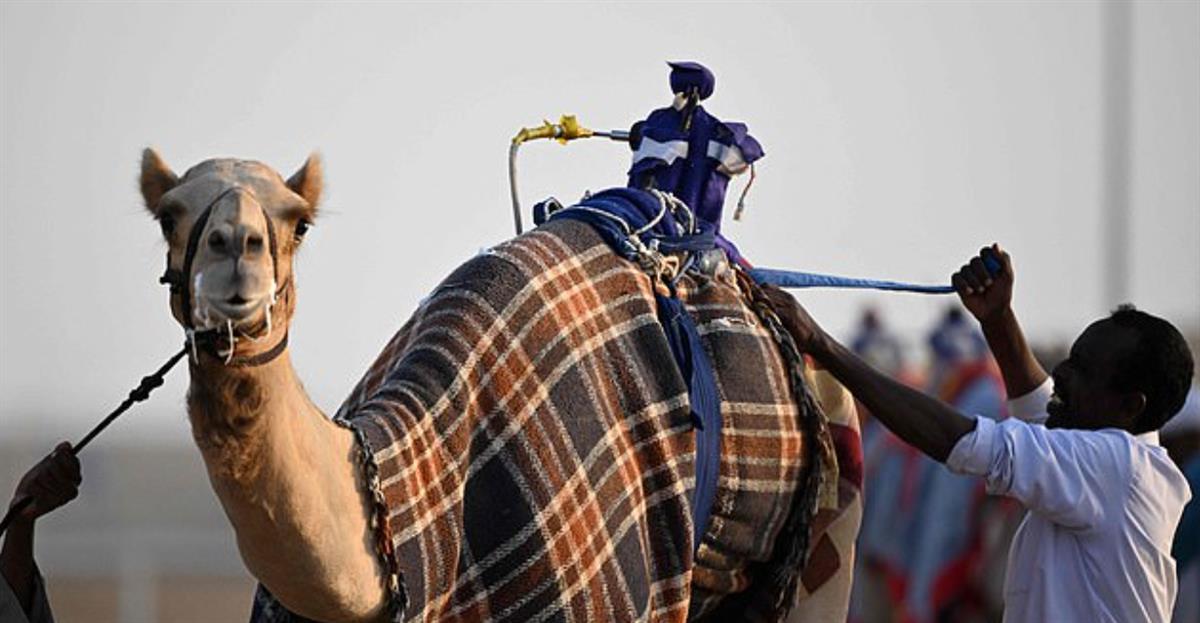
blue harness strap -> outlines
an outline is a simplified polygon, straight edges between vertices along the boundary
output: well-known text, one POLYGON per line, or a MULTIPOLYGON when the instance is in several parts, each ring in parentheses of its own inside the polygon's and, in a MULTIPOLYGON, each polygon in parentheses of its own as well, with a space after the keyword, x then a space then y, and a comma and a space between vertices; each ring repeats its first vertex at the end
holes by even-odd
MULTIPOLYGON (((924 285, 893 281, 853 278, 787 270, 764 268, 752 268, 747 271, 753 280, 760 284, 767 284, 785 288, 802 288, 827 287, 857 289, 870 289, 932 294, 946 294, 955 292, 954 286, 924 285)), ((1001 266, 998 260, 991 254, 982 255, 986 270, 993 275, 999 274, 1001 266)))
POLYGON ((695 323, 678 298, 656 295, 658 318, 663 327, 673 355, 682 375, 688 382, 688 392, 695 434, 696 479, 693 491, 693 506, 694 548, 698 548, 706 530, 715 496, 720 464, 722 419, 716 381, 712 366, 704 349, 695 323))
POLYGON ((951 286, 933 285, 923 285, 892 281, 852 278, 788 270, 764 268, 753 268, 748 271, 752 279, 761 284, 767 284, 785 288, 834 287, 838 288, 869 289, 936 294, 952 293, 955 289, 951 286))
MULTIPOLYGON (((715 248, 714 229, 688 215, 682 223, 662 196, 638 189, 615 188, 600 192, 571 207, 548 211, 546 201, 535 206, 534 222, 539 225, 549 220, 572 219, 590 224, 616 253, 645 267, 652 257, 683 252, 691 254, 715 248)), ((696 475, 692 498, 693 518, 693 546, 697 549, 708 526, 719 474, 722 421, 715 374, 694 321, 677 296, 673 282, 666 282, 670 296, 655 293, 657 318, 662 326, 674 359, 688 387, 688 395, 695 432, 695 455, 696 475)))

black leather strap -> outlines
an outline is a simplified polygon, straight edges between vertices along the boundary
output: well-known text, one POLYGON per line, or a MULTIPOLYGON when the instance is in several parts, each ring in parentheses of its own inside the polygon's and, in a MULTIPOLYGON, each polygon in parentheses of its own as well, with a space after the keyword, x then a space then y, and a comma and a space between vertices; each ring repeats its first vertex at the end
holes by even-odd
POLYGON ((192 306, 191 277, 192 267, 199 243, 208 221, 214 204, 227 193, 222 193, 202 212, 190 232, 181 273, 181 310, 185 327, 189 329, 193 329, 192 314, 192 306))
POLYGON ((268 350, 254 355, 243 357, 235 357, 229 361, 227 365, 238 367, 256 367, 270 362, 278 357, 286 350, 289 339, 289 334, 286 330, 277 344, 268 350))

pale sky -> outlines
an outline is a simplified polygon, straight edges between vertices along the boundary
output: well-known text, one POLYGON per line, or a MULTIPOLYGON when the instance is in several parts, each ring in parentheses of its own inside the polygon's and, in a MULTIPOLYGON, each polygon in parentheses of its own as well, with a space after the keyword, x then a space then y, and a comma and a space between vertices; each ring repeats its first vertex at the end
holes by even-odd
MULTIPOLYGON (((465 258, 512 235, 505 161, 509 138, 521 127, 570 112, 597 129, 623 129, 670 100, 665 60, 700 60, 718 76, 715 94, 704 105, 719 118, 745 122, 766 149, 743 223, 726 222, 725 231, 756 264, 857 276, 939 283, 982 245, 997 239, 1012 251, 1017 266, 1017 308, 1034 339, 1069 339, 1114 304, 1103 299, 1101 223, 1102 118, 1101 11, 1098 2, 753 4, 452 5, 0 4, 0 436, 31 434, 76 438, 177 347, 183 335, 168 313, 166 290, 156 284, 165 248, 142 206, 135 184, 140 149, 153 144, 179 173, 209 156, 258 158, 287 175, 314 149, 325 157, 327 190, 323 213, 298 262, 299 310, 292 333, 293 358, 315 402, 331 413, 424 294, 465 258)), ((1195 333, 1200 327, 1200 3, 1137 3, 1133 26, 1131 300, 1195 333)), ((548 195, 571 201, 582 193, 623 184, 630 154, 624 145, 595 139, 567 146, 535 142, 522 150, 519 181, 526 206, 548 195)), ((823 290, 799 293, 801 301, 834 332, 845 335, 868 300, 914 342, 951 298, 823 290)), ((181 369, 144 409, 108 433, 118 439, 187 435, 182 406, 187 374, 181 369)))

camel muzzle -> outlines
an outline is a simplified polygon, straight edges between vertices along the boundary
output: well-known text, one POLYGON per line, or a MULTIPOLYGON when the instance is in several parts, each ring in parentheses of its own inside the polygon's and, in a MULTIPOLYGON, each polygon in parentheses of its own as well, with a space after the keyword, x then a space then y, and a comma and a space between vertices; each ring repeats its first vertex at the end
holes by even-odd
POLYGON ((158 281, 169 286, 172 296, 178 296, 187 342, 194 362, 198 361, 201 350, 223 359, 226 365, 242 367, 262 365, 274 359, 286 349, 288 338, 286 331, 275 347, 254 356, 235 357, 236 344, 239 336, 255 341, 270 334, 272 326, 271 311, 279 297, 289 285, 290 278, 280 285, 277 237, 273 219, 262 204, 254 202, 262 214, 265 223, 267 248, 271 261, 272 287, 268 290, 269 294, 250 306, 250 313, 261 306, 265 312, 259 326, 248 331, 234 328, 234 318, 246 311, 245 305, 229 304, 229 296, 216 301, 203 295, 204 272, 194 272, 194 263, 202 240, 208 231, 208 246, 230 254, 236 268, 245 250, 255 251, 262 248, 262 236, 243 224, 233 226, 228 233, 221 228, 210 229, 210 222, 215 206, 230 195, 248 192, 240 186, 233 186, 218 194, 202 211, 190 232, 181 269, 172 269, 168 252, 166 269, 158 281), (230 233, 239 235, 241 240, 229 241, 230 233))

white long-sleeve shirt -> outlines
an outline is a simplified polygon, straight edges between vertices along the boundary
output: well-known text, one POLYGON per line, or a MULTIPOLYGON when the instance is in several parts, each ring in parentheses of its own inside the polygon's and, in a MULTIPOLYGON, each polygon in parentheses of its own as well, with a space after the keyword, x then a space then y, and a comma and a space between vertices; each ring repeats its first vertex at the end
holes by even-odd
POLYGON ((1169 552, 1182 509, 1192 495, 1185 478, 1159 445, 1157 432, 1134 436, 1118 428, 1094 431, 1047 429, 1045 406, 1053 390, 1049 380, 1039 388, 1009 402, 1011 418, 1001 423, 978 417, 975 430, 958 441, 945 463, 954 472, 984 476, 988 493, 1015 497, 1029 510, 1011 545, 1005 581, 1005 622, 1158 622, 1169 621, 1177 590, 1175 564, 1169 552))

